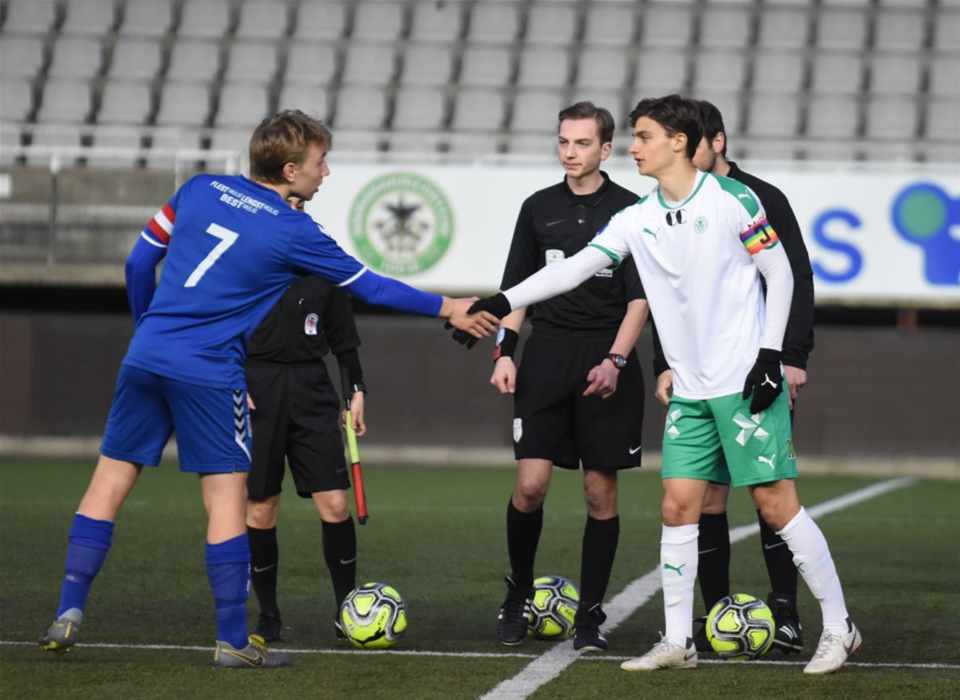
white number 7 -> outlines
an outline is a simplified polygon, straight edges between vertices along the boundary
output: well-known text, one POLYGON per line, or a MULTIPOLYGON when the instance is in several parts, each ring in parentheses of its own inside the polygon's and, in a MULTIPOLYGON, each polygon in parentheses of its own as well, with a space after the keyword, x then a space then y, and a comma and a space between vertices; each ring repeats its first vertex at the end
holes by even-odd
POLYGON ((195 287, 203 276, 214 264, 236 241, 238 237, 237 233, 216 224, 211 224, 205 231, 211 235, 221 239, 221 242, 217 244, 191 274, 185 283, 183 287, 195 287))

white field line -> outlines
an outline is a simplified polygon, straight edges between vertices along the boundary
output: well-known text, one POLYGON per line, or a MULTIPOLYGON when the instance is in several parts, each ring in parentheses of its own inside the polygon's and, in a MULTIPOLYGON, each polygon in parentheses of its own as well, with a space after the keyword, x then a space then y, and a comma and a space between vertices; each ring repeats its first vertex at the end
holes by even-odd
MULTIPOLYGON (((358 650, 346 646, 340 649, 281 648, 284 652, 297 655, 349 655, 358 658, 380 656, 435 657, 480 660, 513 659, 536 659, 539 655, 530 653, 449 652, 426 650, 358 650)), ((214 649, 208 645, 140 644, 82 643, 82 649, 118 649, 134 651, 193 651, 211 653, 214 649)), ((848 662, 844 666, 879 667, 909 669, 960 670, 960 664, 930 663, 852 662, 848 662)), ((743 663, 747 667, 774 666, 803 666, 807 661, 791 661, 760 660, 743 663)), ((622 662, 634 657, 611 655, 584 655, 581 660, 588 661, 622 662)), ((36 642, 9 640, 0 640, 0 646, 19 646, 32 647, 36 646, 36 642)), ((731 663, 722 660, 700 659, 699 664, 714 664, 731 663)))
MULTIPOLYGON (((554 679, 582 655, 574 650, 572 640, 568 640, 541 655, 515 676, 500 683, 479 699, 482 700, 523 700, 536 692, 538 688, 554 679)), ((661 589, 661 573, 657 568, 633 581, 604 607, 607 617, 603 630, 609 633, 661 589)), ((910 478, 899 478, 884 481, 834 499, 829 500, 807 509, 809 516, 815 517, 837 511, 897 489, 912 485, 917 480, 910 478)), ((732 544, 759 532, 759 524, 754 523, 730 529, 730 540, 732 544)))

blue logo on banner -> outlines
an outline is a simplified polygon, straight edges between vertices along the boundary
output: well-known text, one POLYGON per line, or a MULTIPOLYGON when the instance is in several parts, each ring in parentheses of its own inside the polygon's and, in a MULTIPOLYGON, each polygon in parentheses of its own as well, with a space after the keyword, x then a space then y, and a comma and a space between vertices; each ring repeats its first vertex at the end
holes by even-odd
POLYGON ((951 229, 956 226, 960 232, 960 199, 953 199, 938 186, 927 182, 907 186, 895 199, 891 211, 893 226, 902 239, 923 248, 925 261, 924 270, 926 280, 935 285, 960 285, 960 240, 952 235, 951 229))

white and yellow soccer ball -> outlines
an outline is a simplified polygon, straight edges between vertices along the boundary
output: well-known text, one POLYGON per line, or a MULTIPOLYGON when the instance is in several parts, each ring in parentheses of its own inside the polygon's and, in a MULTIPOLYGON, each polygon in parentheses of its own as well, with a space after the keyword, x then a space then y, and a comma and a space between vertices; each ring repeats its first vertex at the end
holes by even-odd
POLYGON ((734 660, 751 660, 757 658, 769 649, 774 639, 775 627, 772 611, 764 602, 750 595, 740 593, 725 597, 714 606, 708 615, 706 625, 706 635, 716 653, 722 658, 734 660))
POLYGON ((408 623, 406 605, 400 593, 394 588, 386 584, 378 583, 365 583, 348 594, 340 608, 339 617, 344 633, 355 647, 367 649, 386 649, 397 643, 406 630, 408 623))
POLYGON ((572 582, 562 576, 545 576, 535 580, 530 605, 528 635, 541 639, 558 641, 572 637, 574 630, 574 618, 579 602, 579 592, 572 582))

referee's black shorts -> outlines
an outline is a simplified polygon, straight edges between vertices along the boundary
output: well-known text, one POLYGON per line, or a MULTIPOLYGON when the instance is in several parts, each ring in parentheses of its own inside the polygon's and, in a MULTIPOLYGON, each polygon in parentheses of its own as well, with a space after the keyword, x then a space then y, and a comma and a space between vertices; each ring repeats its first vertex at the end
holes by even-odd
POLYGON ((249 360, 246 366, 248 391, 256 407, 251 413, 252 433, 252 461, 247 483, 250 500, 261 501, 281 493, 286 458, 289 463, 298 495, 307 499, 315 492, 350 489, 339 424, 340 404, 323 363, 283 364, 249 360))
POLYGON ((642 373, 635 351, 631 350, 626 367, 619 373, 617 390, 609 399, 582 395, 588 385, 587 375, 609 352, 615 336, 603 334, 584 339, 536 329, 525 344, 518 371, 514 407, 514 442, 516 459, 545 459, 560 467, 577 469, 617 469, 633 467, 641 465, 641 433, 644 405, 644 386, 642 373))

